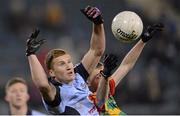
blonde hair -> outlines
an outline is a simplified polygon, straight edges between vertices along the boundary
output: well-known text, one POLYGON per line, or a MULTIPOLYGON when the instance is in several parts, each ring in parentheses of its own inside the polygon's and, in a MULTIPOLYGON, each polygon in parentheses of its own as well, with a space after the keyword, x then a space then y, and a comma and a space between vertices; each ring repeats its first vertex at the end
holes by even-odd
POLYGON ((64 50, 60 49, 52 49, 51 52, 50 50, 46 56, 45 61, 45 65, 48 70, 52 69, 52 63, 53 59, 59 57, 60 56, 62 56, 68 53, 64 50))
POLYGON ((7 91, 9 87, 17 83, 21 83, 27 86, 27 84, 25 80, 23 78, 19 77, 15 77, 15 78, 10 79, 7 83, 5 87, 6 92, 7 91))

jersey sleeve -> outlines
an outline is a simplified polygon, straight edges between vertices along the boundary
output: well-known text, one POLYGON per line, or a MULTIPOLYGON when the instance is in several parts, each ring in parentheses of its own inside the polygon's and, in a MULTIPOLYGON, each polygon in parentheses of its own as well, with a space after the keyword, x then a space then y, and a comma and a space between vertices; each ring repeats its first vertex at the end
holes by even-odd
POLYGON ((79 64, 75 66, 74 71, 75 69, 75 73, 79 73, 83 78, 86 83, 88 76, 89 78, 89 74, 85 68, 82 63, 79 63, 79 64))
POLYGON ((110 95, 114 95, 115 93, 115 82, 113 78, 111 76, 109 79, 109 89, 110 89, 109 93, 110 95))
POLYGON ((56 87, 56 93, 55 97, 53 101, 48 101, 48 100, 43 98, 44 102, 49 106, 51 107, 55 107, 59 105, 61 101, 60 92, 60 88, 58 86, 54 86, 56 87))

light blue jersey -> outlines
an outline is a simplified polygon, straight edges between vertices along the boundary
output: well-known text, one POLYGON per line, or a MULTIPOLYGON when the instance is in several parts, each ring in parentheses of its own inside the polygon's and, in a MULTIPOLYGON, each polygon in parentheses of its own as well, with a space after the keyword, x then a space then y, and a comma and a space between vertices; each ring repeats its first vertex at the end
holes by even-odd
POLYGON ((45 101, 43 99, 43 102, 47 111, 51 114, 59 114, 78 115, 97 115, 99 114, 93 102, 91 102, 88 98, 89 94, 91 94, 91 93, 84 79, 88 79, 87 78, 89 75, 82 64, 79 64, 75 69, 75 78, 71 83, 67 84, 63 84, 59 86, 56 86, 56 93, 55 100, 51 102, 45 101))
MULTIPOLYGON (((35 110, 31 110, 31 115, 47 115, 40 112, 35 110)), ((29 115, 29 114, 28 113, 28 115, 29 115)))

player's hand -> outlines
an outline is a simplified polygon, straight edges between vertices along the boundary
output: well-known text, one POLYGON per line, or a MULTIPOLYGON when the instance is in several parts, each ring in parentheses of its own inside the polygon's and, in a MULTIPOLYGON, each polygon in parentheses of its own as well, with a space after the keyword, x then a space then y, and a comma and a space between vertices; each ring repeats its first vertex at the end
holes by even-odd
POLYGON ((105 79, 106 79, 111 76, 112 71, 116 68, 118 59, 117 56, 116 56, 112 54, 108 54, 107 56, 106 54, 103 60, 104 69, 100 72, 105 79))
POLYGON ((157 33, 163 30, 164 26, 162 23, 158 23, 158 24, 151 25, 147 27, 145 31, 142 35, 141 37, 143 42, 144 42, 144 43, 148 41, 157 33))
POLYGON ((28 56, 32 54, 36 54, 35 53, 45 41, 45 39, 37 40, 37 37, 40 31, 37 29, 33 32, 32 32, 31 36, 27 39, 26 46, 26 56, 28 56))
POLYGON ((85 7, 87 8, 81 9, 80 10, 89 20, 93 22, 93 23, 99 25, 97 24, 102 24, 104 21, 102 17, 101 11, 96 7, 89 6, 85 7))

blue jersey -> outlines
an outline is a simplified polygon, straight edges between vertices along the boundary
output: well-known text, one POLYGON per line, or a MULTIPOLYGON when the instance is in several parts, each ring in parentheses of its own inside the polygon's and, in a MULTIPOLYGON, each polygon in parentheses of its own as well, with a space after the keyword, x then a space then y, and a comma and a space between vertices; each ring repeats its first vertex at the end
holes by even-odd
POLYGON ((29 115, 47 115, 40 112, 35 110, 31 110, 31 114, 26 114, 29 115))
MULTIPOLYGON (((67 84, 62 84, 58 86, 56 86, 56 94, 55 98, 52 102, 46 101, 48 100, 43 100, 44 105, 47 111, 51 114, 59 114, 78 115, 97 115, 99 114, 93 102, 90 101, 88 96, 91 94, 91 93, 84 79, 88 79, 87 78, 89 75, 82 64, 82 63, 75 67, 75 78, 71 83, 67 84)), ((53 85, 57 85, 57 82, 56 84, 53 85)))

